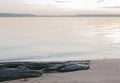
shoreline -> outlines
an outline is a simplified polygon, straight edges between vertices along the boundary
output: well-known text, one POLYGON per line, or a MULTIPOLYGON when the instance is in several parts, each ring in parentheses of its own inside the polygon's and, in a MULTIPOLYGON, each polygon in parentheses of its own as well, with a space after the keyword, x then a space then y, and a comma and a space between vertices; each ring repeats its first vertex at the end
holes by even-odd
POLYGON ((44 63, 49 62, 47 63, 54 62, 61 62, 74 61, 90 61, 103 60, 120 60, 120 58, 119 57, 116 57, 112 58, 93 58, 87 59, 89 58, 76 59, 70 60, 72 59, 64 60, 16 60, 10 61, 12 60, 8 61, 4 60, 6 61, 0 61, 0 63, 18 63, 21 62, 19 63, 24 62, 22 63, 31 62, 39 62, 43 63, 46 62, 44 63))
POLYGON ((120 81, 119 76, 120 78, 120 67, 119 62, 120 64, 120 59, 100 59, 96 60, 89 60, 91 61, 90 64, 90 68, 89 70, 81 71, 76 71, 64 73, 46 73, 44 74, 40 77, 32 78, 28 78, 26 82, 24 79, 13 80, 11 81, 0 82, 3 83, 81 83, 79 82, 84 83, 119 83, 120 81))

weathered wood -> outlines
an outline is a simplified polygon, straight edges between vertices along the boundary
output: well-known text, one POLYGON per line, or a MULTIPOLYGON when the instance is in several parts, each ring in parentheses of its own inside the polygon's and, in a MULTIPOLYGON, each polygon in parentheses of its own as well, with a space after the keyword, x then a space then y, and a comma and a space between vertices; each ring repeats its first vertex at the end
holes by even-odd
POLYGON ((0 81, 12 80, 17 79, 24 78, 37 77, 41 76, 42 73, 39 71, 26 69, 16 68, 6 68, 4 69, 0 69, 0 81))
POLYGON ((58 62, 12 62, 0 63, 0 81, 12 80, 15 79, 26 78, 33 77, 37 77, 42 75, 42 73, 46 73, 61 72, 68 72, 80 70, 88 70, 90 67, 89 68, 90 62, 91 61, 87 60, 85 61, 74 61, 58 62))

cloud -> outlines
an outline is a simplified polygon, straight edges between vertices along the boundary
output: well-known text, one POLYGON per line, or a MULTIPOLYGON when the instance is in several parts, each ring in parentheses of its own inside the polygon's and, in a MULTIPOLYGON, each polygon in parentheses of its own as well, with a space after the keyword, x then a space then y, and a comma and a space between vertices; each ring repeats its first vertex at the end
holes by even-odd
POLYGON ((99 2, 104 2, 104 0, 99 0, 96 2, 101 3, 99 2))
POLYGON ((54 2, 59 3, 69 3, 73 2, 69 0, 70 1, 67 0, 66 2, 65 0, 61 1, 58 0, 54 2))
POLYGON ((114 9, 119 8, 120 8, 120 6, 111 6, 109 7, 102 7, 105 8, 110 8, 111 9, 112 8, 116 8, 114 9))

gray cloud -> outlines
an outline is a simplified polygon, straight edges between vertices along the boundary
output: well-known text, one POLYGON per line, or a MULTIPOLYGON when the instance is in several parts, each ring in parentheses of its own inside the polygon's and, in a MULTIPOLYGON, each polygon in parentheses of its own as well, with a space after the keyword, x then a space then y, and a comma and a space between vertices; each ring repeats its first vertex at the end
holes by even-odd
POLYGON ((110 7, 102 7, 105 8, 111 8, 109 9, 114 8, 116 8, 114 9, 119 8, 120 8, 120 6, 112 6, 110 7))
POLYGON ((104 0, 98 0, 97 3, 104 2, 104 0))
POLYGON ((58 0, 54 2, 59 3, 71 3, 71 1, 67 1, 63 0, 63 1, 58 0))

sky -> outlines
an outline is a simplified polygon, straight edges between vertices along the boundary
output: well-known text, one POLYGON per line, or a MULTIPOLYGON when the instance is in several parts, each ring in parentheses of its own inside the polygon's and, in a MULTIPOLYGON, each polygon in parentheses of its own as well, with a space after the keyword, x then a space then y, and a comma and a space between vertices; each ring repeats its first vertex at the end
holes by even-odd
POLYGON ((40 12, 41 11, 57 9, 56 10, 58 9, 67 10, 120 10, 120 0, 0 0, 0 12, 13 11, 11 12, 18 11, 38 11, 40 12))

